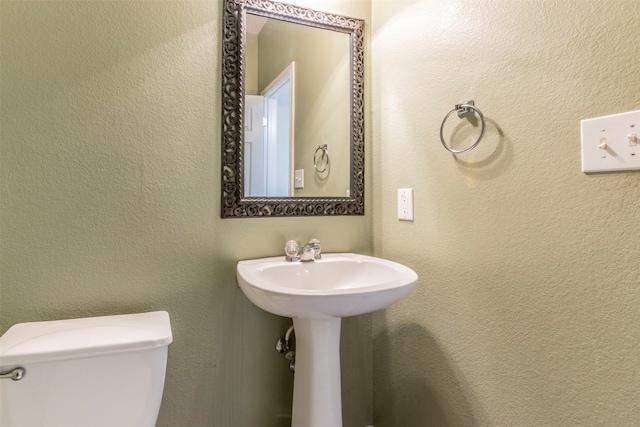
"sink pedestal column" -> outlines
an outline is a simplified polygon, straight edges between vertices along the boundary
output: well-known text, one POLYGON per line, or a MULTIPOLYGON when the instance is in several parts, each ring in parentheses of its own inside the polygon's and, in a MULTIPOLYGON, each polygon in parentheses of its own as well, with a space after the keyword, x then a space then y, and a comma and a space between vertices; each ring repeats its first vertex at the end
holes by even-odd
POLYGON ((292 427, 342 427, 340 355, 339 349, 340 341, 341 318, 327 318, 315 319, 293 318, 296 342, 295 367, 292 418, 292 427))

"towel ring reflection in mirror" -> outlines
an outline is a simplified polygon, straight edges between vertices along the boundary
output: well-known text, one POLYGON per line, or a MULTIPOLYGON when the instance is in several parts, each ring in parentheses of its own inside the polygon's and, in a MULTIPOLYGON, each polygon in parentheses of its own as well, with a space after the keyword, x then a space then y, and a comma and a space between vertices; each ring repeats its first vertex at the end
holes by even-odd
POLYGON ((456 154, 468 152, 476 147, 482 139, 485 133, 486 123, 482 112, 474 105, 474 101, 470 99, 467 103, 455 105, 453 109, 444 117, 440 130, 440 137, 443 147, 452 153, 456 154), (475 112, 479 117, 482 125, 480 135, 474 143, 465 149, 458 150, 451 147, 445 141, 443 134, 445 122, 453 112, 457 112, 458 118, 464 118, 470 113, 475 112))
POLYGON ((328 153, 328 149, 327 144, 323 144, 316 149, 314 153, 314 166, 315 170, 319 173, 323 173, 327 171, 330 166, 330 161, 328 153), (320 156, 318 157, 319 152, 320 156))

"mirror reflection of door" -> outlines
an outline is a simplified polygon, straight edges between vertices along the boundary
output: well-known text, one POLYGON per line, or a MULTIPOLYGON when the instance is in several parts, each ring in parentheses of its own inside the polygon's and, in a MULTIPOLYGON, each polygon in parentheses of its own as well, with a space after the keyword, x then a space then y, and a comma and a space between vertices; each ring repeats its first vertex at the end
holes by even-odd
POLYGON ((293 116, 295 109, 293 98, 293 87, 295 67, 293 61, 272 83, 267 86, 263 92, 264 99, 265 131, 266 182, 266 197, 284 197, 293 195, 292 177, 293 151, 293 139, 294 125, 293 116))
POLYGON ((293 144, 294 121, 293 116, 295 109, 293 98, 294 73, 295 67, 293 62, 263 91, 262 96, 249 95, 245 96, 245 156, 244 160, 245 180, 245 197, 288 197, 293 195, 293 185, 292 170, 294 149, 293 144))
POLYGON ((264 130, 263 126, 264 110, 264 97, 256 95, 247 95, 245 98, 245 123, 244 162, 244 193, 245 197, 263 196, 266 192, 265 166, 264 151, 264 130))

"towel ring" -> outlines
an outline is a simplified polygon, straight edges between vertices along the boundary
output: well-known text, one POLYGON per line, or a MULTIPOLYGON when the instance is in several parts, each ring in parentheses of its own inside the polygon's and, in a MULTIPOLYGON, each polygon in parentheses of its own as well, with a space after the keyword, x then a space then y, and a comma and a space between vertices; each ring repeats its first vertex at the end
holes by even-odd
POLYGON ((471 100, 463 104, 457 104, 444 118, 440 130, 440 138, 443 146, 450 152, 456 154, 467 152, 475 148, 483 138, 485 132, 486 124, 484 117, 480 110, 474 105, 474 101, 471 100), (457 112, 459 118, 463 118, 473 111, 476 112, 480 118, 482 125, 480 136, 478 138, 474 143, 465 149, 457 150, 450 147, 445 141, 443 134, 444 126, 446 121, 452 113, 457 112))
POLYGON ((319 173, 322 173, 326 171, 330 162, 328 153, 328 149, 327 144, 322 144, 324 145, 321 145, 315 150, 314 155, 314 166, 315 170, 319 173), (321 170, 320 170, 318 165, 318 161, 324 159, 326 156, 326 162, 323 169, 321 170), (321 153, 321 155, 319 159, 317 158, 319 150, 321 153))

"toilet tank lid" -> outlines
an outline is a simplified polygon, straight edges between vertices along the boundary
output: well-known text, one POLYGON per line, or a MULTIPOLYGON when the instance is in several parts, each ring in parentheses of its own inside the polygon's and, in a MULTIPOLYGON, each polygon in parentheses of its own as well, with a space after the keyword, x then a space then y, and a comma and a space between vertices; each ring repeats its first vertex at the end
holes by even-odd
POLYGON ((166 346, 173 341, 169 317, 166 311, 155 312, 51 321, 22 323, 14 325, 0 338, 0 366, 10 366, 59 360, 101 356, 114 353, 132 352, 166 346))

